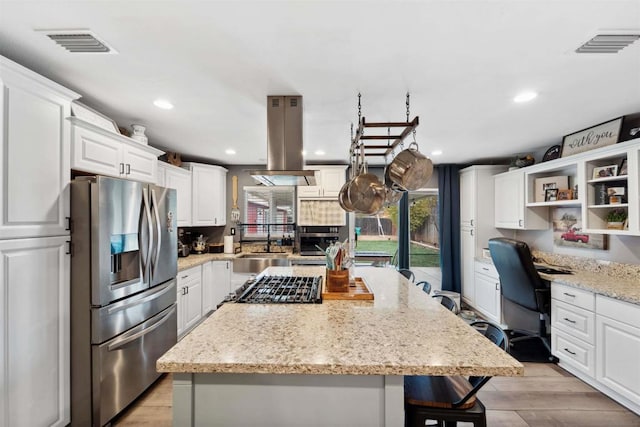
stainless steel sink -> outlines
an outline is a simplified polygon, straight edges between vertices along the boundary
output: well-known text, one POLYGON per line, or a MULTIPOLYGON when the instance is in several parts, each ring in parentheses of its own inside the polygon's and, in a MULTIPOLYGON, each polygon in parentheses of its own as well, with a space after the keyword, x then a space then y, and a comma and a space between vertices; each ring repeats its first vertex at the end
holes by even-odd
POLYGON ((289 266, 290 264, 288 258, 289 254, 285 253, 254 253, 250 254, 244 254, 234 259, 233 264, 233 273, 254 273, 256 274, 261 272, 268 267, 273 266, 289 266))
POLYGON ((235 259, 242 258, 257 258, 262 259, 267 258, 271 259, 272 258, 288 258, 290 254, 286 253, 245 253, 240 255, 235 259))

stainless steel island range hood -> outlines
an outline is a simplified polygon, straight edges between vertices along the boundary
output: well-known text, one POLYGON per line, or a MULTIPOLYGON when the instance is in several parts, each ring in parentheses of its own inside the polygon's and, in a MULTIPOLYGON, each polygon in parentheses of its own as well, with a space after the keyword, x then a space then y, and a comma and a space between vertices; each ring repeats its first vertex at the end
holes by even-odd
POLYGON ((249 170, 250 175, 259 182, 265 185, 315 185, 315 170, 303 170, 303 160, 302 151, 303 147, 302 108, 302 96, 267 96, 267 170, 249 170))

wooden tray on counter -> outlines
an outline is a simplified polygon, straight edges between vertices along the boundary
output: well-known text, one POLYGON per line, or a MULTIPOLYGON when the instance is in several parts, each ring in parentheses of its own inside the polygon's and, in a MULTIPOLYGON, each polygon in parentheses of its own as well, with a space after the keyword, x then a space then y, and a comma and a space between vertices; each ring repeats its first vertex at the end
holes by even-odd
POLYGON ((355 277, 350 283, 348 292, 329 292, 326 287, 326 280, 323 281, 322 290, 322 300, 374 300, 374 295, 363 279, 359 277, 355 277))

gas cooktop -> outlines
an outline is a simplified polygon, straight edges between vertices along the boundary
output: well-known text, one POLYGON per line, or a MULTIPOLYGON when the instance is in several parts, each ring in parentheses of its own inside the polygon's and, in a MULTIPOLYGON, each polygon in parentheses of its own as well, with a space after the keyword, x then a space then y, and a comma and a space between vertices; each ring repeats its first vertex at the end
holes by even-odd
POLYGON ((249 281, 243 285, 244 291, 237 297, 236 302, 241 303, 322 303, 321 295, 322 276, 264 276, 257 279, 249 281))

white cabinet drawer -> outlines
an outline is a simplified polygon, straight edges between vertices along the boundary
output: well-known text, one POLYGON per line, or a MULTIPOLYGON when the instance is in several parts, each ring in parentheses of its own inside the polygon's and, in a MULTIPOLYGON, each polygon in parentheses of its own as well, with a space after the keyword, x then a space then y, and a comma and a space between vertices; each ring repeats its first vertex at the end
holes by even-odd
POLYGON ((595 377, 595 349, 593 345, 589 344, 567 334, 552 326, 552 354, 559 358, 561 363, 566 363, 571 365, 575 368, 587 374, 591 377, 595 377))
POLYGON ((595 313, 554 299, 552 302, 552 313, 551 311, 552 326, 583 340, 591 344, 595 344, 595 313))
POLYGON ((623 301, 617 300, 600 295, 598 295, 596 299, 596 305, 597 307, 596 312, 600 315, 606 316, 613 319, 629 325, 636 328, 640 328, 640 305, 633 304, 623 301))
POLYGON ((478 273, 484 274, 496 279, 498 279, 499 275, 496 268, 493 264, 486 263, 479 261, 475 261, 475 271, 478 273))
POLYGON ((593 311, 595 310, 595 295, 591 292, 565 285, 552 282, 551 287, 551 294, 552 298, 561 301, 580 307, 586 310, 593 311))
POLYGON ((203 266, 200 265, 178 272, 178 287, 191 282, 196 279, 201 281, 202 267, 203 266))

